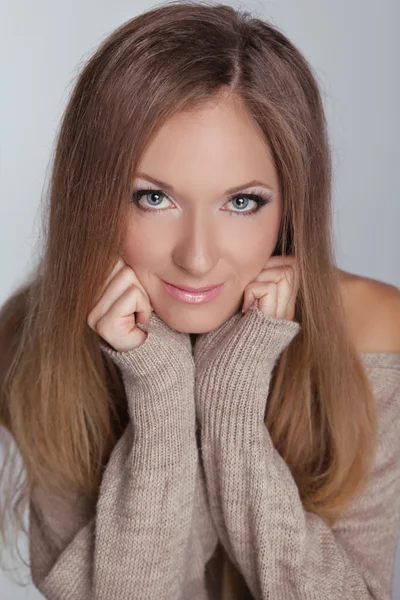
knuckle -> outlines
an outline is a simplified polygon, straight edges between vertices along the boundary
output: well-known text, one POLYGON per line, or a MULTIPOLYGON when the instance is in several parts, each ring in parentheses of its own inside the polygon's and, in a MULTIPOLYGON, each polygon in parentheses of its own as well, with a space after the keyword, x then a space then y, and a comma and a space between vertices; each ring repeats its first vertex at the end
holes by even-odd
POLYGON ((138 296, 141 293, 138 287, 135 282, 131 282, 128 287, 129 293, 134 297, 138 296))
POLYGON ((136 276, 132 268, 127 265, 122 269, 122 272, 126 278, 127 277, 130 281, 135 282, 136 282, 136 276))
POLYGON ((290 278, 292 278, 294 274, 294 267, 291 265, 286 265, 284 268, 284 273, 285 277, 290 278))
POLYGON ((124 266, 118 271, 116 273, 114 277, 116 279, 130 282, 130 269, 128 266, 124 266))
POLYGON ((104 319, 100 319, 96 325, 96 330, 99 335, 105 339, 106 339, 107 335, 106 331, 107 329, 107 324, 104 319))
POLYGON ((90 328, 93 329, 94 329, 95 324, 94 319, 93 313, 91 312, 88 317, 87 319, 87 323, 90 328))

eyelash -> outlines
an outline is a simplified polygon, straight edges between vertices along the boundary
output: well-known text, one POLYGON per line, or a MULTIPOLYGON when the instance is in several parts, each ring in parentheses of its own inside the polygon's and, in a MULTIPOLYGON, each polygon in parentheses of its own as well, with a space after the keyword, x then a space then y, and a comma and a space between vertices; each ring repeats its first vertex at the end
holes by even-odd
MULTIPOLYGON (((251 216, 256 214, 264 206, 271 202, 272 197, 264 192, 257 194, 236 194, 230 198, 229 202, 231 202, 237 198, 245 198, 256 202, 256 208, 250 211, 227 211, 230 215, 243 216, 251 216)), ((159 194, 169 199, 169 198, 165 193, 160 190, 148 187, 149 188, 141 188, 134 191, 132 195, 132 202, 142 210, 146 212, 158 213, 168 209, 157 209, 145 208, 139 204, 140 199, 144 196, 149 194, 150 192, 159 194)))

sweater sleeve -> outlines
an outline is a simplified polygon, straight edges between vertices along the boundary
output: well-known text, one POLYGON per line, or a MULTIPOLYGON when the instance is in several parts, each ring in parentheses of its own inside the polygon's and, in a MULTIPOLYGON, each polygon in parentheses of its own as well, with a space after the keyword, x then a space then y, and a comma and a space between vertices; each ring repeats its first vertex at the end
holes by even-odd
MULTIPOLYGON (((199 517, 207 512, 202 493, 195 429, 194 382, 194 367, 189 338, 169 328, 153 313, 149 323, 148 337, 140 347, 132 351, 118 352, 102 341, 101 347, 121 369, 130 418, 124 432, 113 449, 103 475, 95 509, 80 499, 71 504, 53 501, 38 490, 32 494, 30 506, 30 555, 32 580, 47 600, 90 600, 175 599, 206 598, 204 575, 205 561, 213 549, 205 547, 197 533, 199 517)), ((210 528, 202 535, 207 543, 214 534, 210 528)))
POLYGON ((400 354, 366 354, 361 357, 370 376, 379 412, 378 447, 372 474, 366 489, 331 528, 318 516, 304 510, 295 481, 286 463, 274 447, 264 420, 267 396, 273 367, 281 353, 299 331, 300 323, 267 316, 256 308, 235 321, 235 330, 224 329, 216 334, 215 353, 207 341, 201 349, 203 357, 207 357, 206 366, 196 378, 196 405, 201 425, 201 446, 211 512, 220 540, 233 563, 242 574, 255 599, 295 600, 390 600, 394 560, 400 523, 400 354))

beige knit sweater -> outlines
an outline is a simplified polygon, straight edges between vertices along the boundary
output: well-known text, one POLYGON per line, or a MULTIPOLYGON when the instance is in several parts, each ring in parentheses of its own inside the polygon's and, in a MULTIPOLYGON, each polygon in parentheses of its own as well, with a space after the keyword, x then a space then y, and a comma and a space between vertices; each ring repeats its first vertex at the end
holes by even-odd
POLYGON ((101 341, 101 347, 121 369, 131 419, 111 454, 102 479, 96 507, 88 506, 81 498, 62 502, 36 490, 30 504, 30 554, 32 581, 48 600, 219 600, 218 585, 211 585, 208 574, 209 560, 219 543, 243 577, 249 598, 264 600, 390 600, 394 559, 400 527, 400 354, 359 353, 372 383, 378 409, 379 441, 374 470, 368 486, 331 529, 317 516, 303 510, 297 487, 287 465, 275 449, 263 421, 272 370, 279 356, 300 330, 300 323, 266 316, 256 306, 244 315, 238 312, 216 330, 199 336, 192 351, 190 336, 169 328, 154 312, 150 318, 147 340, 136 350, 119 353, 101 341))

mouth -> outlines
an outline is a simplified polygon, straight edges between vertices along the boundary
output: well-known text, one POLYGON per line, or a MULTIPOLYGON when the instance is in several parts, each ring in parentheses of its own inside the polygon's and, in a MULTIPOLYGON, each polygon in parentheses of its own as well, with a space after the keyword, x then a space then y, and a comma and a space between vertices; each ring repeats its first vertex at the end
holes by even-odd
POLYGON ((192 288, 186 288, 186 289, 175 286, 162 280, 164 288, 172 297, 179 301, 191 304, 203 304, 211 301, 220 294, 225 284, 224 283, 211 287, 194 289, 192 288))
POLYGON ((197 287, 193 287, 182 285, 173 284, 170 282, 165 282, 167 281, 163 282, 166 283, 171 286, 178 288, 193 294, 197 293, 201 293, 222 285, 223 284, 213 284, 206 286, 195 288, 197 287))

